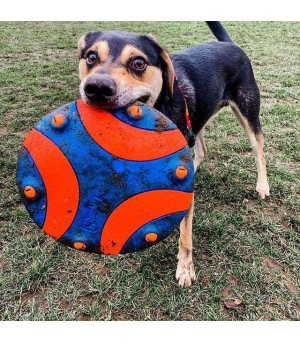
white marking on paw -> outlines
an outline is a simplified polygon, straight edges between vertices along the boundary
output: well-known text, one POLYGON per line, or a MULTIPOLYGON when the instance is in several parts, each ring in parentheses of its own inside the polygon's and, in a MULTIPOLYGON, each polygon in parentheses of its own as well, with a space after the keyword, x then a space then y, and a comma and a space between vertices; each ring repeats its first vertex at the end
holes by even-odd
POLYGON ((195 281, 196 277, 193 264, 192 262, 187 263, 187 262, 185 259, 184 261, 180 260, 178 262, 176 273, 176 278, 179 282, 179 285, 182 287, 189 287, 195 281))
POLYGON ((256 190, 259 194, 261 199, 265 199, 265 197, 270 195, 270 192, 268 183, 260 184, 257 183, 256 190))

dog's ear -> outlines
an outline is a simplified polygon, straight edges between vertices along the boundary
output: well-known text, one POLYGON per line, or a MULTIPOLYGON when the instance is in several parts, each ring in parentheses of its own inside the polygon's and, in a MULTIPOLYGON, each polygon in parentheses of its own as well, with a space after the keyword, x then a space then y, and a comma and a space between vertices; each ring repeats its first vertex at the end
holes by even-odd
POLYGON ((157 43, 157 41, 156 37, 152 34, 151 33, 149 34, 145 35, 153 41, 157 43))
POLYGON ((87 49, 98 40, 102 33, 101 31, 92 31, 83 35, 79 40, 77 46, 78 56, 79 60, 83 57, 87 49))
POLYGON ((165 89, 167 90, 167 94, 169 97, 173 97, 173 93, 174 83, 175 73, 172 61, 170 56, 166 49, 159 45, 156 40, 155 37, 148 33, 147 38, 151 40, 152 44, 153 42, 157 48, 158 49, 161 60, 162 68, 162 72, 164 88, 165 89))
POLYGON ((86 45, 86 34, 82 35, 78 41, 77 45, 77 49, 78 59, 80 60, 82 57, 82 52, 84 48, 86 45))
POLYGON ((175 73, 172 61, 171 60, 169 53, 164 49, 162 48, 160 55, 165 64, 163 72, 163 82, 166 84, 168 92, 169 97, 173 98, 173 93, 174 83, 175 73))

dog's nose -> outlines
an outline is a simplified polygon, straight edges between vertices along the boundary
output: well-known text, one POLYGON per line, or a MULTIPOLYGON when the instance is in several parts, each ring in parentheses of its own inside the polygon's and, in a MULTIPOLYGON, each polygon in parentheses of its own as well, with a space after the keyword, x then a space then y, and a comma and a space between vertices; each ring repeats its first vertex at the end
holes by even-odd
POLYGON ((84 89, 84 91, 89 100, 94 101, 107 101, 114 97, 115 96, 117 91, 117 87, 115 82, 112 78, 108 77, 104 77, 94 76, 89 78, 85 84, 84 89))

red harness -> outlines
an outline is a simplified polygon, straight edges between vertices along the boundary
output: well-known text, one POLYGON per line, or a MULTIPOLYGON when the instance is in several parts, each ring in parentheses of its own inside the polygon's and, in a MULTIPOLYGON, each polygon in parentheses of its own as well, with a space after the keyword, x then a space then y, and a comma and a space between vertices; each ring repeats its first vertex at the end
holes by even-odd
POLYGON ((188 134, 186 138, 190 147, 194 145, 195 141, 195 136, 193 132, 192 127, 190 116, 187 104, 186 98, 183 92, 179 82, 176 76, 176 74, 174 77, 177 82, 177 86, 182 96, 182 98, 185 104, 185 117, 187 130, 188 134))
POLYGON ((177 82, 178 88, 181 94, 185 104, 185 116, 187 128, 190 129, 192 128, 191 120, 190 119, 190 115, 189 113, 187 104, 186 99, 179 82, 175 74, 175 78, 177 82))

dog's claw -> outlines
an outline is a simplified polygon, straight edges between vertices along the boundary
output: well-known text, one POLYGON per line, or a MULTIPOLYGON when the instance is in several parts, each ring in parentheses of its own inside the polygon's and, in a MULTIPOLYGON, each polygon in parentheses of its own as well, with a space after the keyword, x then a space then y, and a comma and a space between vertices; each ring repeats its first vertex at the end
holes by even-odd
POLYGON ((177 269, 176 274, 176 278, 179 282, 179 285, 182 287, 189 287, 195 281, 196 277, 193 264, 191 261, 189 264, 182 263, 181 261, 178 261, 177 269))

